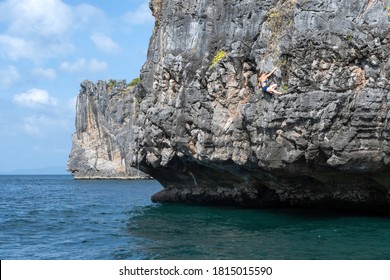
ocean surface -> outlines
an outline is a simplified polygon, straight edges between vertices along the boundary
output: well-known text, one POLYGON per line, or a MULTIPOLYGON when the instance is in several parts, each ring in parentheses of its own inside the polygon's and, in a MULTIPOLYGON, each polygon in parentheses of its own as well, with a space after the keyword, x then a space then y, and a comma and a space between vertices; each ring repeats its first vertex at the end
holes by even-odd
POLYGON ((0 176, 0 259, 84 259, 88 260, 135 259, 273 259, 390 259, 390 217, 364 216, 322 211, 281 209, 265 210, 208 207, 185 205, 167 205, 153 204, 150 200, 151 195, 162 188, 156 181, 76 181, 66 176, 0 176))

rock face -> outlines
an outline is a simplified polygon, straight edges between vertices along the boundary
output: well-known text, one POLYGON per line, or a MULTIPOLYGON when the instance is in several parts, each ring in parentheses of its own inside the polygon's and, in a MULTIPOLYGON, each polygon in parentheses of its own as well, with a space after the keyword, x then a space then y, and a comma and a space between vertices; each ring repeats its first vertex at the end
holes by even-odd
POLYGON ((132 151, 136 149, 137 144, 134 140, 133 135, 133 123, 138 113, 138 101, 141 97, 138 91, 140 87, 130 87, 123 81, 112 81, 106 82, 101 81, 96 84, 86 81, 82 83, 80 93, 77 100, 76 119, 76 133, 72 136, 73 144, 67 168, 73 175, 77 179, 133 179, 148 178, 149 176, 130 166, 133 154, 132 151))
MULTIPOLYGON (((133 164, 156 179, 166 188, 152 198, 156 202, 188 202, 222 204, 234 204, 257 207, 282 206, 324 207, 376 211, 390 211, 390 42, 389 3, 385 0, 352 1, 348 0, 230 0, 189 0, 153 0, 150 5, 157 22, 150 44, 147 61, 142 70, 142 89, 144 96, 137 119, 138 128, 134 130, 135 146, 127 136, 117 141, 125 150, 118 148, 117 157, 121 158, 134 146, 133 164), (260 71, 270 71, 274 67, 279 67, 273 80, 286 93, 280 96, 263 95, 256 87, 256 77, 260 71)), ((125 123, 107 121, 120 113, 116 112, 113 117, 109 112, 103 119, 105 123, 125 123)), ((118 131, 126 130, 123 125, 118 131)), ((98 118, 99 126, 104 126, 98 118)))

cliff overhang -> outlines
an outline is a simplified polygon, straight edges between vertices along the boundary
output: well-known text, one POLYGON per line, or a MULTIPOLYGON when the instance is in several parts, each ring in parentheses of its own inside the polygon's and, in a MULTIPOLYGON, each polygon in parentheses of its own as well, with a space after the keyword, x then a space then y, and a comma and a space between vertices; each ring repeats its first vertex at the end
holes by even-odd
MULTIPOLYGON (((151 198, 157 202, 206 203, 216 205, 238 205, 246 207, 315 207, 364 211, 390 212, 390 29, 387 0, 350 1, 346 0, 276 0, 258 1, 224 0, 206 1, 152 0, 150 6, 156 21, 148 52, 148 58, 141 72, 141 85, 137 86, 137 98, 123 106, 123 100, 100 95, 90 102, 90 112, 100 112, 104 117, 94 118, 108 132, 94 149, 105 146, 104 155, 116 147, 127 172, 134 167, 158 180, 165 189, 151 198), (278 69, 270 82, 278 84, 282 95, 274 96, 261 93, 257 84, 258 73, 271 71, 274 67, 278 69)), ((85 137, 78 133, 79 140, 85 137)))
POLYGON ((390 27, 386 1, 297 1, 293 0, 253 1, 167 1, 159 1, 159 11, 154 33, 150 43, 148 60, 142 71, 142 87, 145 94, 137 124, 140 128, 135 137, 139 144, 133 163, 162 183, 165 189, 152 198, 158 202, 188 202, 218 204, 232 204, 255 207, 290 206, 319 207, 380 211, 390 211, 390 82, 390 27), (280 96, 263 95, 258 89, 256 82, 259 73, 269 71, 275 67, 279 68, 272 83, 277 83, 284 94, 280 96))

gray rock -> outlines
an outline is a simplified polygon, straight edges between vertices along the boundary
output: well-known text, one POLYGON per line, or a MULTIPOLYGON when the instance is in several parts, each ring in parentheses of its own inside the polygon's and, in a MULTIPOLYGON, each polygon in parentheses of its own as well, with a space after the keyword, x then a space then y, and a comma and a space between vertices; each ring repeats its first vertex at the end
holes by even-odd
POLYGON ((152 2, 156 25, 150 42, 148 59, 142 70, 142 91, 145 96, 140 107, 134 139, 138 145, 131 163, 161 182, 166 189, 152 198, 157 202, 191 202, 221 204, 235 204, 254 207, 287 206, 322 207, 377 211, 390 211, 390 179, 389 150, 390 106, 389 99, 390 81, 390 28, 387 5, 384 1, 314 0, 308 1, 280 0, 254 1, 250 0, 212 1, 201 0, 193 1, 164 0, 152 2), (269 71, 274 67, 279 67, 272 81, 284 86, 286 93, 281 96, 265 96, 256 89, 256 75, 260 71, 269 71), (214 60, 222 50, 226 54, 218 61, 214 60))
POLYGON ((137 88, 130 88, 125 81, 112 81, 106 82, 100 81, 96 84, 85 80, 81 85, 80 93, 77 100, 76 117, 76 132, 72 137, 72 150, 70 154, 67 169, 77 179, 140 179, 149 178, 149 176, 130 166, 132 160, 133 152, 137 144, 134 140, 133 135, 133 124, 139 109, 137 88))

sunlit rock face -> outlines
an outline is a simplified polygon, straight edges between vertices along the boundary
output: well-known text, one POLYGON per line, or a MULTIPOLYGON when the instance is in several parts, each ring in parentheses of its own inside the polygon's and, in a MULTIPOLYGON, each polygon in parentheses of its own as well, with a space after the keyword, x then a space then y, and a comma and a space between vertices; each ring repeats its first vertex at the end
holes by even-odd
POLYGON ((370 211, 390 211, 390 81, 390 27, 387 1, 313 0, 258 1, 248 0, 189 0, 153 0, 150 5, 157 22, 150 43, 147 61, 142 70, 142 98, 133 139, 126 139, 125 154, 133 147, 132 164, 161 182, 165 189, 153 197, 156 202, 190 202, 216 204, 231 204, 254 207, 293 206, 337 208, 370 211), (261 93, 256 84, 257 74, 278 68, 271 81, 278 84, 283 96, 273 96, 261 93))
POLYGON ((150 177, 129 165, 132 161, 133 152, 137 143, 134 141, 133 126, 139 108, 138 101, 140 97, 136 87, 131 87, 123 81, 111 81, 107 82, 101 81, 95 84, 88 81, 83 82, 78 96, 76 110, 76 131, 72 137, 72 149, 69 159, 67 168, 76 179, 134 179, 147 178, 150 177))

